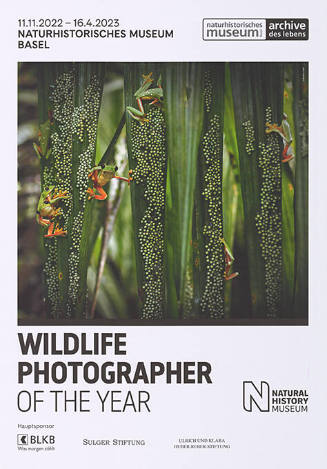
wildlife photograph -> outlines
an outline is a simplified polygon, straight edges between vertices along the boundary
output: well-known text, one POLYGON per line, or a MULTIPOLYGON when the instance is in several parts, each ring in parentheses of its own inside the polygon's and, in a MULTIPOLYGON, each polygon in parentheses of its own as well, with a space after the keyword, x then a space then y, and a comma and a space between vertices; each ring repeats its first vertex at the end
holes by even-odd
POLYGON ((308 62, 178 62, 170 63, 18 62, 18 324, 68 323, 157 325, 287 325, 308 323, 308 62))

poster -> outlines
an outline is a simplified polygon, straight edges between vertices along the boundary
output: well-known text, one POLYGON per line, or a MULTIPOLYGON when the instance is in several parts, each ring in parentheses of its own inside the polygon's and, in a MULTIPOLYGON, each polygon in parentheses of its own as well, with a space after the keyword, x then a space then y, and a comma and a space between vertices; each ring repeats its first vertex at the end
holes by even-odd
POLYGON ((2 391, 1 467, 83 467, 106 463, 118 468, 183 467, 234 468, 325 467, 325 390, 324 235, 325 230, 323 132, 325 93, 323 82, 325 67, 322 56, 324 6, 303 4, 246 5, 217 7, 216 3, 147 5, 110 5, 101 1, 71 5, 60 1, 48 6, 37 1, 26 5, 11 3, 3 29, 3 114, 5 173, 3 179, 4 200, 2 289, 4 322, 1 332, 2 391), (18 181, 17 206, 7 203, 18 181))

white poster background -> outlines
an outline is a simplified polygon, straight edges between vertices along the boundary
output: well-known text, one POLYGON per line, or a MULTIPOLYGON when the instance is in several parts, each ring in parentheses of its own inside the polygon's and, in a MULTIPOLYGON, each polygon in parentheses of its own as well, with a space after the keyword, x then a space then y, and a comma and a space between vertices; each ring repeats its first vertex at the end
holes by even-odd
MULTIPOLYGON (((70 2, 60 0, 50 2, 14 0, 2 6, 1 36, 2 54, 1 88, 2 174, 1 282, 1 408, 0 469, 23 467, 27 469, 70 467, 85 469, 97 466, 121 469, 204 468, 208 469, 265 468, 324 469, 327 463, 326 446, 326 273, 326 169, 326 63, 325 59, 326 9, 322 1, 230 2, 226 4, 217 1, 113 2, 101 0, 70 2), (257 326, 167 327, 17 327, 16 203, 17 79, 17 61, 156 61, 309 61, 310 151, 310 221, 310 290, 309 326, 261 327, 257 326), (211 361, 213 368, 213 385, 165 385, 139 386, 151 392, 151 413, 102 414, 95 411, 91 413, 55 413, 46 406, 36 414, 22 414, 17 409, 17 362, 20 358, 16 331, 73 332, 127 332, 127 361, 211 361), (119 18, 123 28, 174 29, 175 39, 117 40, 56 40, 50 50, 17 50, 17 19, 42 18, 119 18), (310 18, 310 41, 208 42, 202 41, 202 20, 206 17, 310 18), (267 381, 275 388, 306 388, 309 393, 309 412, 301 414, 247 413, 242 408, 242 384, 244 380, 267 381), (19 424, 55 424, 56 450, 48 453, 18 452, 16 436, 19 424), (201 449, 174 449, 177 438, 224 438, 231 448, 227 450, 201 449), (130 447, 82 446, 82 438, 95 439, 145 439, 146 446, 130 447)), ((65 389, 80 389, 75 385, 65 385, 65 389)), ((82 386, 86 389, 100 386, 82 386)))

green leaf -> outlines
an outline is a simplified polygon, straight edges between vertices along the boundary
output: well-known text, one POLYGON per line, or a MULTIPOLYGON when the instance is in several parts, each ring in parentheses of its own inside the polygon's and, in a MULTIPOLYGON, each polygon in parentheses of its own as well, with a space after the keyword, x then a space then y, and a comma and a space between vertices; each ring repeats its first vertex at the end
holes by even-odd
POLYGON ((277 135, 265 135, 266 123, 271 119, 272 123, 280 124, 282 117, 283 83, 283 70, 281 65, 276 63, 257 64, 247 63, 234 63, 230 65, 240 165, 240 171, 245 223, 245 233, 248 255, 252 308, 254 317, 276 317, 281 310, 282 261, 281 238, 282 215, 281 202, 281 170, 280 155, 282 143, 277 135))
POLYGON ((168 290, 168 301, 174 312, 178 309, 182 317, 186 300, 185 296, 187 271, 190 259, 190 250, 192 219, 197 168, 197 162, 199 143, 202 127, 203 102, 202 87, 202 65, 195 63, 175 63, 165 65, 163 72, 164 103, 167 126, 169 187, 167 210, 166 239, 168 246, 168 251, 174 258, 168 257, 168 263, 173 262, 173 268, 168 271, 168 285, 175 284, 175 289, 168 290), (173 305, 174 297, 178 300, 178 305, 173 305), (173 271, 174 279, 169 278, 173 271))
POLYGON ((71 64, 41 64, 40 89, 44 91, 39 96, 39 109, 50 111, 51 127, 50 145, 52 154, 41 163, 41 175, 42 187, 53 185, 60 190, 67 191, 69 197, 60 201, 62 215, 53 221, 68 233, 65 237, 44 238, 42 234, 46 255, 44 266, 44 275, 46 287, 46 299, 49 315, 56 318, 69 317, 84 317, 87 313, 87 271, 89 259, 88 243, 89 239, 88 233, 91 222, 91 204, 87 200, 88 172, 94 165, 95 160, 97 123, 102 93, 103 65, 87 63, 71 64))
MULTIPOLYGON (((165 201, 167 169, 166 134, 166 127, 160 103, 148 103, 144 99, 143 103, 145 111, 142 121, 138 121, 128 114, 126 122, 127 126, 127 142, 130 168, 133 170, 131 188, 131 193, 135 248, 139 295, 142 306, 141 317, 145 319, 162 319, 164 312, 165 284, 165 275, 164 262, 165 254, 164 247, 165 201)), ((135 109, 137 102, 134 94, 146 80, 153 80, 151 87, 159 88, 161 69, 159 65, 138 63, 125 65, 125 105, 135 109)))
POLYGON ((223 221, 223 148, 224 110, 224 85, 225 81, 224 64, 203 64, 203 79, 202 86, 204 99, 203 126, 199 151, 197 174, 196 201, 194 214, 195 224, 193 231, 193 251, 194 295, 195 305, 201 316, 212 318, 222 318, 224 314, 225 259, 224 252, 224 246, 221 240, 224 238, 223 221))

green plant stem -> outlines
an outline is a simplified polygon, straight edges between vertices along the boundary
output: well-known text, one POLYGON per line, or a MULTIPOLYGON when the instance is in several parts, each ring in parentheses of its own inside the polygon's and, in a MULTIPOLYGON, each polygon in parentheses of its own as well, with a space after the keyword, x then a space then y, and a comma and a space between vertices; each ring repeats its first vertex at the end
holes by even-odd
POLYGON ((174 316, 178 310, 181 318, 184 314, 187 272, 190 260, 191 231, 197 168, 197 161, 199 144, 202 128, 203 109, 202 78, 202 65, 197 63, 176 63, 172 64, 166 64, 163 75, 163 84, 165 96, 165 110, 167 125, 169 189, 167 196, 168 202, 166 208, 166 238, 169 269, 167 273, 169 277, 167 283, 169 287, 167 291, 169 310, 174 316))
POLYGON ((195 308, 199 308, 198 314, 204 317, 215 318, 222 318, 224 314, 224 291, 225 281, 224 277, 225 267, 224 246, 221 240, 224 236, 223 229, 223 208, 222 199, 223 177, 223 144, 225 67, 223 63, 219 64, 202 64, 203 79, 202 86, 204 99, 203 124, 199 150, 195 203, 195 220, 196 230, 192 230, 195 236, 192 241, 194 262, 193 261, 194 295, 195 308))
POLYGON ((112 202, 109 198, 107 198, 105 208, 105 217, 103 227, 103 233, 101 243, 101 247, 95 285, 90 313, 89 317, 94 319, 97 299, 104 270, 108 254, 108 245, 113 228, 115 218, 117 214, 121 199, 122 183, 120 180, 118 187, 115 197, 112 202))
POLYGON ((126 113, 124 112, 121 118, 117 128, 114 135, 105 152, 98 164, 99 165, 107 164, 111 162, 113 163, 114 161, 114 157, 115 147, 123 129, 125 125, 126 121, 126 113))
MULTIPOLYGON (((131 196, 137 278, 138 282, 138 290, 141 308, 140 316, 144 319, 162 319, 164 312, 164 235, 165 215, 164 211, 167 173, 166 128, 161 107, 143 102, 147 121, 139 122, 128 115, 126 120, 127 142, 129 161, 129 165, 132 170, 131 196)), ((125 65, 125 102, 127 106, 137 106, 135 92, 139 89, 144 80, 144 76, 152 72, 155 87, 161 72, 159 64, 140 63, 125 65)))
MULTIPOLYGON (((233 63, 230 66, 236 128, 238 143, 242 195, 244 207, 246 241, 249 265, 252 311, 254 317, 265 317, 269 315, 275 316, 278 309, 280 314, 282 268, 277 266, 282 266, 281 247, 276 240, 276 249, 272 251, 269 259, 269 241, 263 241, 258 231, 259 215, 266 225, 272 219, 265 207, 264 193, 265 193, 263 174, 270 176, 274 170, 278 173, 281 164, 276 159, 280 154, 282 146, 281 138, 276 136, 269 138, 266 134, 267 111, 271 113, 272 122, 280 125, 282 117, 283 87, 283 70, 281 65, 277 63, 271 64, 233 63), (265 174, 259 165, 270 159, 272 166, 265 174), (276 272, 269 285, 268 274, 272 270, 268 265, 272 261, 276 272), (260 246, 265 246, 265 259, 260 246), (274 305, 270 305, 269 301, 273 301, 274 305), (273 281, 275 286, 270 286, 273 281)), ((274 188, 267 192, 268 196, 275 201, 274 222, 281 227, 281 177, 277 175, 273 182, 274 188)), ((268 234, 267 226, 262 233, 272 238, 278 228, 271 228, 268 234)))
MULTIPOLYGON (((44 64, 41 80, 48 91, 46 97, 46 104, 52 115, 51 135, 50 139, 51 155, 41 166, 43 185, 54 185, 60 190, 68 192, 68 198, 61 201, 62 216, 55 221, 68 233, 66 237, 44 239, 45 250, 47 254, 44 269, 47 292, 46 297, 50 316, 55 318, 72 317, 84 317, 87 313, 87 289, 86 280, 89 257, 89 227, 91 223, 91 206, 87 200, 88 172, 94 166, 97 122, 101 99, 103 82, 103 68, 101 64, 80 63, 72 64, 44 64)), ((44 100, 44 94, 39 97, 44 100)))

